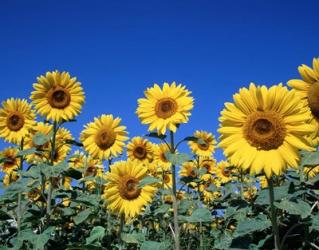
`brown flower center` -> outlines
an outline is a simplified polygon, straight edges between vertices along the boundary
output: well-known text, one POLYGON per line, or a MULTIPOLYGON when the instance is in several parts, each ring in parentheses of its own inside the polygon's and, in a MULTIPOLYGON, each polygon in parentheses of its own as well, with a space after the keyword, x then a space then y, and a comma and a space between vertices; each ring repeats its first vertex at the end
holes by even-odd
POLYGON ((23 115, 17 111, 14 112, 8 115, 6 123, 7 123, 7 127, 12 131, 18 131, 24 126, 25 120, 23 115))
POLYGON ((317 120, 319 119, 319 82, 314 82, 310 87, 308 91, 308 100, 309 106, 313 115, 314 115, 317 120))
POLYGON ((65 107, 69 106, 71 100, 71 96, 68 90, 60 86, 54 86, 49 90, 47 95, 47 99, 50 105, 54 108, 60 109, 64 109, 65 107))
POLYGON ((228 169, 224 166, 222 166, 221 171, 223 175, 223 176, 228 177, 230 176, 230 170, 228 169))
POLYGON ((135 199, 140 196, 141 190, 142 189, 138 188, 138 180, 133 177, 129 176, 124 176, 123 176, 121 181, 120 179, 119 192, 120 194, 123 199, 131 200, 135 199))
POLYGON ((95 138, 95 142, 98 146, 100 148, 103 150, 105 150, 111 147, 114 143, 116 138, 116 134, 112 130, 108 129, 102 129, 96 134, 95 138))
POLYGON ((192 169, 189 174, 190 177, 195 178, 197 177, 197 171, 196 171, 193 169, 192 169))
POLYGON ((171 98, 167 97, 169 98, 164 98, 160 100, 156 103, 155 110, 156 115, 160 118, 166 119, 172 116, 176 113, 177 109, 177 104, 175 100, 171 98))
POLYGON ((141 146, 137 146, 133 151, 133 154, 136 158, 141 160, 146 158, 147 153, 145 147, 141 146))
POLYGON ((198 147, 202 150, 205 151, 209 149, 209 142, 207 142, 206 140, 201 143, 198 143, 198 147))
POLYGON ((85 176, 96 176, 97 172, 97 168, 94 166, 88 166, 85 173, 85 176))
POLYGON ((163 178, 164 183, 168 184, 170 181, 170 176, 166 174, 164 176, 164 180, 163 178))
POLYGON ((17 159, 15 157, 11 156, 7 156, 3 164, 3 170, 8 170, 16 166, 17 166, 17 159))
POLYGON ((272 112, 266 112, 258 111, 251 114, 247 117, 246 125, 245 123, 243 130, 245 138, 249 142, 251 146, 255 147, 259 150, 270 150, 275 149, 282 145, 283 142, 286 135, 286 129, 282 120, 282 118, 278 113, 272 112))

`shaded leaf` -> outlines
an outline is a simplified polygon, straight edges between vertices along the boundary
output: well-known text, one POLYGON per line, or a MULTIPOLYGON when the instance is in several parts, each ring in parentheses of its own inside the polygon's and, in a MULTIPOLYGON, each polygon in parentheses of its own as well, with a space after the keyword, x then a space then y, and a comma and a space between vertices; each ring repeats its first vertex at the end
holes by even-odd
POLYGON ((280 202, 275 202, 274 205, 279 208, 286 211, 290 214, 299 215, 302 217, 300 218, 305 218, 309 216, 311 212, 311 208, 309 204, 301 200, 296 200, 298 201, 294 202, 288 200, 284 200, 280 202))
POLYGON ((101 226, 98 226, 94 227, 90 233, 90 235, 87 239, 86 237, 86 245, 88 245, 94 243, 94 242, 102 240, 102 239, 105 234, 105 228, 104 228, 101 226))
POLYGON ((259 215, 256 218, 243 220, 239 222, 236 229, 235 234, 236 237, 244 236, 244 235, 252 233, 256 231, 262 231, 270 227, 271 225, 270 219, 269 221, 267 217, 267 216, 263 214, 259 215))
POLYGON ((159 179, 151 176, 147 176, 141 180, 138 185, 139 188, 141 188, 145 186, 145 185, 156 184, 154 183, 159 183, 162 181, 159 179))
POLYGON ((77 225, 83 222, 91 215, 92 211, 91 209, 86 209, 84 210, 79 213, 74 217, 73 216, 73 220, 75 223, 77 225))

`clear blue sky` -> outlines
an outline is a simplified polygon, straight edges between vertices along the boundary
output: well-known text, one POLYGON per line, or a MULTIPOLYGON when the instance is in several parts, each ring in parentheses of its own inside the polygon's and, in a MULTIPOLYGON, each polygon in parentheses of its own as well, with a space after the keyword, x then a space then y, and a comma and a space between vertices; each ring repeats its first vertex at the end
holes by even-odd
MULTIPOLYGON (((37 76, 56 69, 68 71, 82 83, 86 94, 86 102, 77 123, 68 125, 75 137, 79 136, 84 124, 103 113, 110 113, 123 118, 123 124, 127 125, 131 136, 145 134, 147 127, 140 124, 135 112, 138 98, 143 96, 143 91, 155 82, 175 81, 183 83, 192 91, 195 98, 195 108, 188 124, 181 127, 178 137, 189 135, 196 129, 204 129, 216 133, 219 114, 225 101, 229 101, 240 86, 247 86, 252 81, 269 85, 281 82, 285 83, 288 79, 298 77, 297 66, 303 63, 310 64, 313 57, 319 57, 319 1, 283 1, 267 0, 233 1, 166 0, 152 1, 101 1, 87 0, 45 1, 1 0, 0 5, 0 100, 12 97, 28 98, 37 76)), ((1 140, 0 147, 5 144, 1 140)))

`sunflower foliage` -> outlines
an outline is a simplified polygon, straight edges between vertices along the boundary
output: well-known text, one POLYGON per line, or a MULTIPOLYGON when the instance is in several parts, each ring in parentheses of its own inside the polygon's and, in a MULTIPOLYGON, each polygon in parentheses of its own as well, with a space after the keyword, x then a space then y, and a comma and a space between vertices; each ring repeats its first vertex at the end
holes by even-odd
POLYGON ((313 93, 318 93, 319 69, 319 60, 314 58, 313 69, 304 65, 299 68, 302 79, 295 79, 288 82, 292 90, 280 84, 271 87, 251 85, 247 88, 242 88, 233 97, 233 103, 226 103, 220 117, 219 140, 209 131, 197 130, 191 135, 180 135, 179 127, 189 121, 195 103, 191 93, 184 85, 174 83, 155 84, 144 92, 145 96, 139 99, 136 113, 142 124, 148 125, 148 132, 143 136, 128 137, 128 132, 121 119, 110 114, 102 114, 86 125, 77 139, 65 126, 72 127, 81 111, 85 98, 81 83, 67 72, 52 71, 38 77, 30 97, 31 103, 24 99, 11 98, 3 102, 0 111, 0 137, 9 145, 0 152, 2 187, 0 198, 0 249, 176 249, 319 249, 319 166, 317 110, 318 104, 313 93), (218 161, 214 156, 217 147, 224 149, 225 158, 218 161))

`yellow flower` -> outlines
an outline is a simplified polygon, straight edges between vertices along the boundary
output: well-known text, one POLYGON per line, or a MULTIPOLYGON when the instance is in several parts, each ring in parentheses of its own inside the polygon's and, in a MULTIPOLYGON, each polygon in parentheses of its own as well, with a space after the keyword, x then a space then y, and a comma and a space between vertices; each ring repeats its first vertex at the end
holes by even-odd
POLYGON ((153 144, 149 141, 148 140, 141 137, 135 137, 128 143, 127 148, 127 155, 128 159, 136 162, 137 163, 148 163, 152 161, 153 159, 153 144))
POLYGON ((304 167, 304 171, 305 175, 309 177, 309 178, 313 178, 317 175, 319 174, 319 165, 311 167, 304 167))
POLYGON ((179 174, 180 176, 185 177, 197 178, 198 176, 198 169, 193 161, 190 161, 183 163, 180 169, 179 174))
POLYGON ((219 163, 218 161, 217 167, 215 172, 216 176, 222 184, 223 183, 227 183, 231 181, 232 181, 232 173, 230 169, 229 170, 230 164, 226 161, 220 161, 219 163))
POLYGON ((6 148, 0 153, 0 157, 5 159, 4 161, 0 163, 1 168, 2 166, 2 171, 5 173, 9 173, 13 171, 13 170, 17 170, 20 167, 21 161, 20 157, 17 157, 18 151, 18 149, 14 148, 6 148))
POLYGON ((319 129, 318 125, 319 119, 319 58, 313 58, 313 69, 303 64, 297 68, 300 74, 302 79, 294 79, 290 80, 287 84, 294 89, 307 104, 310 108, 313 118, 311 122, 316 125, 316 129, 312 132, 315 132, 310 136, 315 146, 319 144, 319 129))
MULTIPOLYGON (((53 130, 53 126, 47 123, 38 122, 33 128, 25 139, 25 143, 24 147, 25 149, 36 148, 37 152, 36 153, 27 155, 26 158, 27 162, 30 163, 36 164, 40 162, 44 162, 49 160, 51 156, 52 147, 50 141, 48 141, 42 145, 36 145, 33 140, 34 136, 38 133, 40 133, 48 137, 53 130)), ((71 145, 66 143, 64 141, 73 139, 72 135, 71 135, 70 131, 62 127, 57 130, 56 137, 55 152, 53 160, 54 163, 59 163, 63 161, 67 156, 71 149, 71 145)))
POLYGON ((81 134, 80 138, 84 146, 84 148, 92 157, 102 159, 109 159, 112 157, 116 157, 122 153, 124 145, 125 145, 124 141, 128 140, 126 128, 125 126, 120 126, 121 118, 113 118, 113 115, 102 115, 99 117, 94 119, 94 122, 87 124, 81 134))
POLYGON ((188 144, 193 153, 199 156, 205 157, 209 157, 214 153, 216 141, 212 133, 209 133, 205 131, 201 131, 197 130, 194 134, 194 138, 195 137, 199 140, 195 141, 189 141, 188 144))
POLYGON ((216 191, 217 192, 212 192, 204 189, 202 192, 203 199, 204 203, 208 204, 214 200, 215 199, 219 198, 221 195, 221 193, 216 191))
POLYGON ((48 120, 52 120, 56 122, 60 122, 64 120, 68 121, 73 119, 80 113, 85 99, 83 90, 80 83, 77 81, 76 77, 71 78, 69 73, 63 72, 54 71, 52 72, 47 72, 45 76, 41 76, 37 78, 37 83, 33 84, 34 91, 31 94, 30 98, 35 107, 37 111, 41 116, 45 116, 48 120))
POLYGON ((205 168, 208 174, 209 173, 215 173, 216 169, 216 160, 213 158, 203 158, 205 159, 200 159, 199 162, 199 167, 201 168, 205 168))
POLYGON ((167 129, 168 130, 175 132, 178 124, 186 123, 191 115, 190 111, 192 110, 193 106, 193 98, 189 95, 192 93, 185 88, 185 87, 180 84, 178 85, 174 82, 170 85, 164 82, 162 90, 159 85, 155 84, 152 88, 148 88, 144 93, 146 98, 140 98, 138 101, 138 107, 136 113, 140 119, 142 124, 149 124, 149 131, 157 130, 159 134, 165 134, 167 129))
POLYGON ((173 177, 171 173, 165 173, 161 175, 165 190, 166 189, 171 189, 173 185, 173 177))
POLYGON ((258 178, 261 188, 265 189, 266 188, 268 187, 268 182, 266 176, 263 175, 258 178))
POLYGON ((154 145, 154 160, 160 168, 162 168, 163 171, 167 171, 170 170, 171 166, 171 164, 166 157, 166 153, 170 152, 170 150, 166 144, 165 143, 161 143, 163 144, 154 145))
POLYGON ((244 199, 248 201, 251 201, 256 196, 257 192, 257 188, 254 186, 250 186, 250 188, 249 186, 245 192, 244 190, 244 199))
POLYGON ((16 179, 17 181, 19 177, 16 171, 11 171, 10 173, 6 174, 3 178, 3 185, 5 186, 9 186, 11 183, 16 181, 16 179))
POLYGON ((111 171, 106 174, 107 183, 105 187, 103 196, 107 201, 107 207, 112 211, 118 214, 124 214, 127 220, 139 214, 144 206, 151 203, 153 197, 156 191, 155 185, 144 185, 143 187, 139 187, 140 182, 147 174, 147 168, 142 166, 141 164, 135 164, 130 161, 125 162, 120 160, 111 166, 111 171))
POLYGON ((297 168, 300 158, 299 149, 312 151, 314 150, 306 136, 310 136, 315 127, 309 123, 311 116, 310 110, 301 100, 297 93, 286 88, 281 85, 273 86, 268 89, 266 86, 256 86, 252 83, 249 88, 241 88, 239 92, 233 96, 235 103, 225 103, 225 109, 221 112, 219 133, 221 134, 219 146, 224 149, 224 154, 229 160, 231 165, 242 168, 244 170, 249 169, 251 174, 258 174, 263 171, 270 178, 273 174, 280 175, 288 167, 297 168))
MULTIPOLYGON (((177 200, 183 200, 185 197, 185 192, 181 190, 182 191, 177 190, 176 194, 177 200)), ((164 202, 167 203, 173 203, 173 196, 171 195, 164 195, 164 202)))
POLYGON ((35 202, 38 201, 41 196, 41 189, 39 188, 33 188, 32 190, 27 193, 27 195, 28 199, 29 199, 35 202))
POLYGON ((35 121, 35 114, 28 103, 25 99, 17 99, 11 98, 2 102, 2 106, 0 110, 0 136, 6 141, 11 143, 20 144, 21 140, 29 133, 29 129, 34 125, 35 121))

